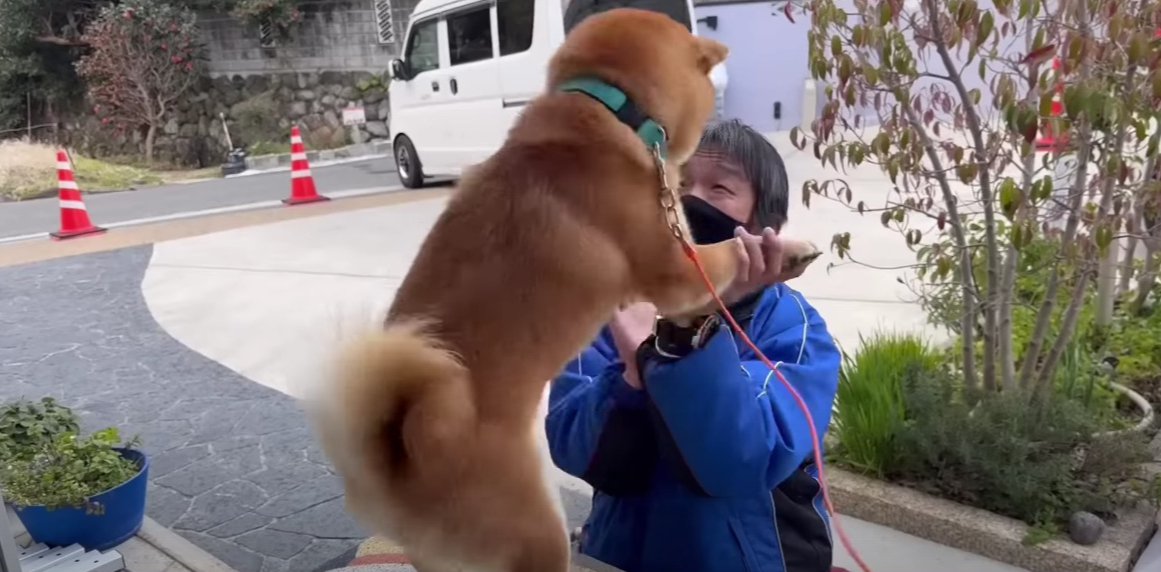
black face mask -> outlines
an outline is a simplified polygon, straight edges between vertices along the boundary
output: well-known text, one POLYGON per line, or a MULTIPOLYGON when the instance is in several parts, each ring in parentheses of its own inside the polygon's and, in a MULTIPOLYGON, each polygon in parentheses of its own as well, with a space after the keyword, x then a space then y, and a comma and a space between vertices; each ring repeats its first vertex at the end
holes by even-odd
POLYGON ((719 210, 711 204, 704 200, 692 195, 683 195, 680 200, 693 237, 693 241, 697 244, 711 244, 733 239, 736 227, 745 225, 719 210))

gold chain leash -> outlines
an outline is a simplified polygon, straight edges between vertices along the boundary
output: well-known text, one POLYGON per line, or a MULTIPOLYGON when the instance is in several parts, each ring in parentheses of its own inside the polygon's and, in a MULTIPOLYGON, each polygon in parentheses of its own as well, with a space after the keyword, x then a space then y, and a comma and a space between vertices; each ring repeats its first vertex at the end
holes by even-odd
POLYGON ((667 173, 666 164, 661 154, 660 143, 653 143, 652 153, 659 177, 659 181, 661 189, 660 201, 665 211, 667 222, 671 233, 678 239, 684 241, 684 234, 679 214, 677 210, 678 200, 675 190, 669 184, 667 173))

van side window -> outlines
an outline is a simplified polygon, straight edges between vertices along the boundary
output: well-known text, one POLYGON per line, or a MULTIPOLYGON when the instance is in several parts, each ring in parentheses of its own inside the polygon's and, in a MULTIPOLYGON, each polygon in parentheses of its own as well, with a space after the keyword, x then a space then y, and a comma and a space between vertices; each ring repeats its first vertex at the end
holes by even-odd
POLYGON ((456 14, 448 17, 447 21, 450 61, 452 66, 493 58, 493 53, 490 14, 490 7, 485 6, 456 14))
POLYGON ((404 58, 410 68, 413 75, 440 68, 437 21, 435 19, 416 24, 413 28, 411 38, 410 36, 404 58))
POLYGON ((533 35, 534 12, 535 0, 498 0, 497 7, 498 31, 501 56, 519 53, 528 50, 531 46, 533 35))

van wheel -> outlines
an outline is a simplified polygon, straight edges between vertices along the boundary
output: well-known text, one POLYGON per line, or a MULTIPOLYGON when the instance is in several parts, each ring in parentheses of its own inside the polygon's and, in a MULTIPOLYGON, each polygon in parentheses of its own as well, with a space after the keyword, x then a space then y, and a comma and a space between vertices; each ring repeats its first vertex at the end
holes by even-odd
POLYGON ((422 187, 424 179, 418 156, 412 143, 406 135, 400 135, 396 140, 394 146, 394 154, 398 175, 404 187, 414 189, 422 187))

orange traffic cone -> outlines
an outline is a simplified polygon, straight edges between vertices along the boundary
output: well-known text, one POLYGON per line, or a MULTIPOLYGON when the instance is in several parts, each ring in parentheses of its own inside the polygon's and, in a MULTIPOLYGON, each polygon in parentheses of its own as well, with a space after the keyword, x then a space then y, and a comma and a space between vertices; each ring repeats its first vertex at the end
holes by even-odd
MULTIPOLYGON (((1035 147, 1039 150, 1048 150, 1059 149, 1065 146, 1068 141, 1067 133, 1057 135, 1054 131, 1052 121, 1046 121, 1041 130, 1041 136, 1035 143, 1035 147)), ((1064 111, 1062 99, 1063 93, 1062 63, 1060 58, 1055 58, 1053 64, 1056 86, 1051 107, 1051 116, 1055 118, 1063 115, 1064 111)))
POLYGON ((330 200, 330 198, 319 194, 313 179, 308 159, 299 128, 293 125, 291 133, 291 154, 292 164, 291 177, 292 181, 291 196, 282 202, 288 205, 294 205, 311 203, 330 200))
POLYGON ((57 150, 57 165, 59 186, 60 230, 49 234, 55 240, 59 240, 104 232, 106 229, 93 225, 90 219, 72 169, 72 165, 65 150, 57 150))

